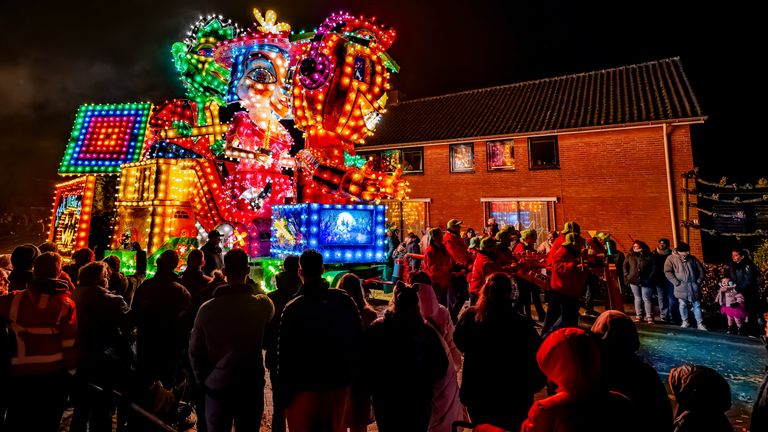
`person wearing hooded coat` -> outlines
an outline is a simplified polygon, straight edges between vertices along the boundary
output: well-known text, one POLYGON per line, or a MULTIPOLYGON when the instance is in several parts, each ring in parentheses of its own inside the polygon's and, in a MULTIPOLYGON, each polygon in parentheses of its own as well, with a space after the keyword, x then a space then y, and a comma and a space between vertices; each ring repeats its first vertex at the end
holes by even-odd
POLYGON ((419 309, 418 287, 408 287, 402 283, 398 283, 395 288, 393 298, 384 318, 378 320, 365 332, 364 353, 365 364, 379 364, 386 365, 387 373, 385 378, 373 380, 369 383, 378 430, 382 432, 427 432, 430 427, 430 422, 433 409, 433 394, 436 384, 445 377, 449 367, 449 361, 439 335, 425 323, 419 309))
POLYGON ((448 306, 448 291, 451 285, 451 271, 455 263, 447 249, 443 243, 443 232, 438 228, 434 228, 429 231, 429 244, 424 253, 423 269, 430 277, 439 302, 444 306, 448 306))
POLYGON ((701 295, 700 288, 705 276, 705 271, 703 266, 699 260, 690 254, 690 249, 688 243, 680 242, 672 254, 665 260, 664 271, 665 275, 674 287, 674 294, 679 302, 679 308, 682 321, 681 327, 686 328, 690 325, 688 319, 689 315, 688 310, 689 305, 691 306, 698 325, 698 329, 706 331, 707 329, 703 323, 701 309, 701 295))
POLYGON ((544 376, 536 363, 535 356, 540 344, 540 339, 532 321, 518 314, 514 309, 513 298, 516 294, 516 288, 510 277, 503 273, 493 273, 487 280, 476 305, 467 309, 460 319, 454 334, 454 341, 465 356, 463 377, 460 395, 462 402, 467 406, 472 422, 478 424, 490 424, 510 430, 518 430, 533 402, 534 396, 545 384, 544 376))
POLYGON ((435 331, 441 338, 442 347, 449 359, 449 363, 444 376, 436 382, 433 389, 432 410, 429 429, 430 432, 450 432, 453 422, 466 420, 465 410, 459 399, 459 387, 457 373, 461 368, 462 362, 462 357, 453 340, 454 326, 448 309, 438 303, 434 291, 429 284, 429 277, 423 272, 419 272, 412 275, 411 282, 418 290, 419 308, 425 323, 435 331))
POLYGON ((31 282, 34 277, 32 269, 34 261, 40 254, 39 249, 35 246, 31 244, 17 246, 12 252, 10 260, 13 269, 8 276, 9 283, 8 288, 8 293, 23 290, 27 288, 27 283, 31 282))
POLYGON ((564 236, 565 240, 560 248, 553 252, 550 283, 552 290, 551 298, 542 329, 542 335, 547 335, 554 328, 578 326, 579 299, 585 293, 589 271, 581 259, 584 248, 583 239, 575 233, 569 233, 564 236))
POLYGON ((701 431, 714 432, 733 432, 734 430, 725 414, 731 407, 731 392, 729 384, 719 373, 712 369, 704 366, 686 364, 671 370, 668 379, 669 387, 676 399, 677 403, 674 424, 674 432, 697 432, 701 431))
POLYGON ((636 420, 641 414, 626 396, 608 390, 602 377, 600 355, 593 337, 583 330, 576 328, 564 328, 554 332, 543 342, 536 356, 539 367, 551 382, 557 386, 556 393, 548 398, 537 401, 532 406, 520 432, 612 432, 616 431, 629 432, 638 432, 642 430, 636 420))
POLYGON ((594 322, 591 332, 596 336, 601 355, 602 370, 608 389, 625 395, 635 403, 639 412, 644 414, 637 419, 642 429, 647 431, 670 432, 672 428, 672 410, 665 387, 654 368, 641 360, 636 353, 640 346, 638 331, 629 316, 620 311, 609 310, 602 313, 594 322))

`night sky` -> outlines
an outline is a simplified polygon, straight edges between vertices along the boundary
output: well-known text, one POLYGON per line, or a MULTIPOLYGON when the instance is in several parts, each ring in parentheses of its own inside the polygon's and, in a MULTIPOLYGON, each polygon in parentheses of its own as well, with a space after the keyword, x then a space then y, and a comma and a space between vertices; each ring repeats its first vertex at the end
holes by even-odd
MULTIPOLYGON (((718 179, 724 175, 745 181, 768 175, 757 149, 763 145, 762 111, 750 106, 765 99, 765 73, 758 65, 765 50, 762 17, 734 2, 721 3, 716 10, 704 2, 656 0, 616 6, 617 1, 551 1, 547 2, 489 1, 358 0, 354 1, 287 0, 252 3, 239 1, 35 1, 4 2, 0 24, 4 45, 0 72, 0 207, 27 206, 50 206, 58 166, 66 145, 77 108, 81 103, 156 102, 185 95, 171 61, 170 45, 181 39, 199 14, 220 13, 247 28, 252 22, 251 8, 276 9, 279 20, 289 22, 295 30, 313 28, 332 12, 342 10, 373 17, 396 28, 398 36, 389 52, 402 67, 392 84, 409 99, 618 66, 679 56, 709 121, 703 126, 694 126, 694 157, 703 177, 718 179)), ((632 173, 614 169, 607 162, 599 168, 631 180, 632 173)))

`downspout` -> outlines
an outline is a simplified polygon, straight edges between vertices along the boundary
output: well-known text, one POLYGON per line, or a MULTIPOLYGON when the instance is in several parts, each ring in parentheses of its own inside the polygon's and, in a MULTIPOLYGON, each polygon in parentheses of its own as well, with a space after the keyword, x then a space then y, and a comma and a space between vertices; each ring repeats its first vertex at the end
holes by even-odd
POLYGON ((676 217, 675 200, 670 152, 670 144, 668 134, 668 127, 667 123, 663 123, 662 126, 666 173, 667 181, 669 204, 669 210, 672 233, 672 241, 674 246, 677 247, 678 241, 677 219, 676 217))

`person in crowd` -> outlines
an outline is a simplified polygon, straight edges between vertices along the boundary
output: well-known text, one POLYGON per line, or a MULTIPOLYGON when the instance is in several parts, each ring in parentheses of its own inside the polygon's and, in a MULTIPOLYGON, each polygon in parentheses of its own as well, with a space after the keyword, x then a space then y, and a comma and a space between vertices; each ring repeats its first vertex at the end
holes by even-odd
POLYGON ((717 298, 718 302, 721 307, 721 312, 726 316, 728 325, 727 334, 740 334, 744 335, 743 328, 743 320, 748 317, 744 296, 736 290, 736 285, 730 278, 723 278, 720 283, 720 287, 717 298))
POLYGON ((626 396, 608 390, 602 377, 600 353, 593 337, 583 330, 576 328, 563 328, 554 332, 544 340, 536 356, 539 367, 549 380, 557 387, 555 394, 544 399, 534 402, 521 428, 522 432, 588 431, 592 432, 625 431, 642 431, 636 419, 646 414, 638 411, 636 407, 626 396))
POLYGON ((112 411, 113 405, 112 390, 126 378, 133 360, 129 337, 131 330, 129 312, 129 308, 122 296, 110 292, 108 288, 110 272, 107 262, 90 262, 80 269, 77 287, 73 294, 79 324, 77 329, 79 358, 77 372, 75 377, 76 385, 74 411, 70 428, 71 432, 112 432, 112 411), (97 385, 101 391, 95 389, 90 386, 97 385))
POLYGON ((285 408, 279 396, 279 388, 277 364, 278 330, 282 313, 285 307, 298 293, 301 286, 301 280, 299 276, 299 255, 287 255, 283 262, 283 270, 275 275, 276 289, 267 294, 274 306, 275 313, 265 332, 264 344, 265 352, 265 365, 269 371, 272 390, 273 411, 272 432, 286 432, 285 408))
POLYGON ((511 226, 507 226, 496 235, 496 248, 497 256, 496 263, 500 268, 510 266, 516 262, 516 260, 512 251, 513 234, 516 230, 511 226))
POLYGON ((4 254, 0 256, 0 295, 7 295, 8 291, 9 282, 8 277, 11 271, 12 267, 10 263, 10 255, 4 254))
POLYGON ((662 238, 658 240, 658 245, 653 252, 655 261, 655 283, 659 309, 660 313, 660 321, 674 324, 680 322, 679 309, 679 304, 677 299, 674 294, 673 284, 665 277, 664 268, 667 259, 672 253, 669 239, 662 238))
POLYGON ((137 284, 141 284, 146 276, 147 266, 147 255, 146 251, 142 249, 141 245, 137 242, 133 242, 130 249, 136 252, 136 265, 135 276, 137 279, 137 284))
MULTIPOLYGON (((364 383, 365 378, 361 375, 353 378, 347 424, 351 432, 365 432, 370 419, 371 411, 371 404, 370 397, 364 383)), ((370 327, 373 322, 378 318, 378 314, 366 301, 360 278, 353 273, 346 273, 339 281, 337 287, 338 289, 347 293, 355 302, 359 310, 364 330, 370 327)))
POLYGON ((504 273, 494 273, 488 277, 477 303, 463 314, 454 332, 454 341, 465 357, 460 400, 466 405, 472 422, 480 424, 486 423, 512 431, 518 431, 533 401, 534 396, 545 384, 544 376, 536 363, 536 353, 540 344, 540 338, 532 322, 515 311, 513 300, 516 294, 513 280, 504 273))
POLYGON ((69 264, 64 266, 63 270, 69 277, 69 281, 77 281, 80 268, 91 262, 95 261, 95 255, 94 251, 88 248, 81 248, 74 252, 71 257, 72 262, 69 264))
POLYGON ((734 249, 731 254, 732 260, 730 264, 730 278, 735 284, 735 290, 744 296, 746 308, 748 325, 745 329, 748 334, 755 335, 759 334, 758 317, 761 312, 759 289, 757 279, 759 271, 753 262, 748 256, 748 252, 742 249, 734 249))
POLYGON ((416 255, 421 255, 420 241, 418 237, 415 233, 411 232, 407 235, 406 254, 407 263, 409 267, 409 272, 414 272, 419 270, 421 266, 421 260, 413 256, 416 255))
POLYGON ((62 268, 62 259, 58 254, 49 252, 36 257, 33 264, 33 278, 25 289, 0 297, 0 322, 8 322, 15 337, 15 348, 12 352, 10 383, 1 390, 9 394, 4 428, 11 432, 54 432, 58 431, 68 395, 70 377, 68 371, 76 369, 78 353, 75 344, 77 329, 77 314, 67 283, 59 278, 62 268))
POLYGON ((208 233, 208 238, 205 244, 200 249, 204 254, 204 264, 203 271, 206 276, 210 276, 214 270, 221 270, 223 266, 223 251, 220 244, 221 244, 222 235, 219 231, 214 229, 208 233))
POLYGON ((41 253, 52 252, 56 253, 58 252, 58 248, 55 242, 47 241, 37 246, 41 253))
POLYGON ((264 406, 264 388, 265 384, 262 351, 262 346, 265 330, 274 315, 274 306, 266 295, 253 295, 251 287, 245 282, 250 272, 247 253, 241 249, 231 249, 224 257, 224 272, 228 283, 216 289, 212 299, 201 306, 192 329, 189 346, 189 355, 196 381, 205 389, 205 415, 208 432, 231 432, 233 425, 238 430, 259 430, 264 406))
POLYGON ((640 424, 640 429, 646 431, 672 432, 672 409, 664 385, 655 369, 637 356, 637 352, 640 347, 640 341, 635 325, 629 317, 621 311, 607 310, 596 319, 590 331, 596 336, 601 355, 602 372, 608 389, 624 395, 634 402, 638 411, 643 414, 636 419, 640 424))
POLYGON ((522 238, 521 232, 516 229, 513 226, 509 225, 503 230, 509 232, 511 237, 510 239, 510 243, 508 247, 509 251, 514 255, 516 250, 519 250, 518 246, 521 242, 521 236, 522 238))
POLYGON ((652 299, 655 282, 654 280, 655 274, 655 259, 646 243, 637 240, 633 242, 631 252, 627 253, 623 266, 625 282, 630 285, 634 297, 635 315, 634 322, 641 322, 644 316, 648 324, 654 324, 652 299))
POLYGON ((426 249, 429 245, 429 234, 433 227, 427 226, 420 240, 420 245, 419 243, 420 249, 421 251, 425 251, 426 249))
POLYGON ((28 283, 34 279, 33 268, 34 261, 39 257, 40 253, 37 247, 31 244, 24 244, 13 249, 10 259, 12 267, 12 269, 8 277, 8 292, 11 293, 26 289, 28 283))
MULTIPOLYGON (((516 307, 519 313, 523 314, 530 319, 532 315, 531 305, 535 306, 538 320, 543 321, 545 315, 545 311, 541 302, 541 293, 538 286, 520 277, 516 277, 517 286, 519 291, 519 298, 516 303, 516 307)), ((537 232, 532 229, 521 232, 521 240, 513 252, 516 255, 523 255, 527 253, 535 253, 535 244, 537 240, 537 232)))
POLYGON ((362 366, 360 362, 360 351, 363 329, 358 307, 349 295, 337 289, 330 289, 327 281, 322 277, 324 270, 322 253, 309 248, 303 252, 300 258, 300 273, 303 283, 300 294, 285 306, 280 323, 278 345, 278 380, 290 432, 321 431, 341 432, 345 430, 351 384, 362 366))
POLYGON ((470 241, 467 248, 468 266, 469 271, 471 272, 473 265, 477 255, 480 243, 484 237, 480 236, 474 236, 470 241))
POLYGON ((462 221, 455 219, 450 219, 447 225, 447 229, 443 237, 443 243, 451 257, 454 264, 449 287, 446 307, 448 308, 451 313, 452 318, 456 321, 459 312, 468 298, 468 292, 466 271, 468 264, 468 257, 467 248, 460 235, 461 229, 462 221))
POLYGON ((11 255, 9 254, 0 254, 0 270, 5 271, 3 272, 9 273, 11 272, 13 267, 11 261, 11 255))
POLYGON ((705 271, 703 266, 698 259, 690 254, 690 249, 688 244, 684 242, 679 242, 677 247, 673 253, 669 256, 665 262, 664 272, 666 277, 672 284, 674 288, 674 293, 679 302, 679 308, 682 321, 681 327, 686 328, 690 326, 688 319, 689 314, 688 310, 689 306, 693 309, 694 316, 699 330, 707 331, 702 319, 701 306, 701 295, 700 288, 705 276, 705 271))
POLYGON ((579 298, 585 293, 589 270, 583 262, 584 242, 582 238, 574 232, 566 234, 561 247, 553 250, 552 265, 552 273, 550 282, 552 293, 542 330, 542 335, 546 335, 554 329, 562 327, 578 327, 579 298))
POLYGON ((126 303, 131 303, 133 292, 131 293, 129 279, 120 271, 121 267, 121 263, 120 258, 114 255, 111 255, 104 258, 103 262, 107 264, 109 272, 109 282, 107 287, 110 292, 123 298, 126 303))
POLYGON ((556 253, 563 245, 566 239, 567 234, 573 233, 577 237, 581 237, 580 225, 574 221, 567 221, 564 225, 563 229, 560 234, 554 241, 550 251, 547 256, 546 266, 547 270, 552 271, 552 266, 554 257, 556 253))
POLYGON ((487 277, 493 273, 499 270, 498 262, 497 243, 493 237, 484 237, 481 241, 469 278, 470 304, 474 305, 478 300, 487 277))
POLYGON ((547 233, 547 238, 541 243, 540 243, 536 249, 536 252, 543 254, 548 254, 552 248, 554 242, 558 235, 557 231, 551 231, 547 233))
POLYGON ((193 322, 201 305, 212 298, 215 287, 212 283, 214 277, 206 276, 203 271, 204 263, 204 252, 199 249, 194 249, 187 255, 187 268, 181 273, 180 283, 186 288, 190 295, 191 306, 189 310, 190 321, 193 322))
POLYGON ((731 389, 725 378, 713 369, 703 366, 688 364, 671 369, 668 379, 669 387, 675 397, 677 404, 673 429, 676 432, 693 432, 697 431, 718 432, 733 432, 734 430, 725 414, 731 407, 731 389))
POLYGON ((525 230, 520 233, 520 241, 518 242, 512 252, 517 255, 522 255, 526 253, 531 253, 535 252, 536 248, 536 244, 538 236, 537 232, 533 229, 528 229, 530 230, 525 230))
POLYGON ((462 355, 453 341, 454 325, 449 312, 446 308, 438 303, 428 275, 422 271, 411 275, 410 282, 414 288, 418 288, 419 308, 426 324, 434 330, 441 338, 441 343, 449 362, 445 375, 435 383, 433 388, 432 409, 429 432, 450 432, 453 422, 466 420, 465 409, 460 401, 458 379, 457 372, 462 368, 462 355))
MULTIPOLYGON (((768 430, 768 365, 766 365, 765 373, 757 394, 753 407, 750 425, 750 430, 755 431, 759 431, 768 430)), ((768 354, 768 324, 763 328, 764 333, 761 337, 761 341, 766 350, 766 354, 768 354)), ((768 316, 763 317, 768 321, 768 316)))
POLYGON ((385 280, 392 281, 395 259, 394 254, 400 244, 399 231, 396 227, 392 227, 387 230, 386 235, 387 236, 386 243, 386 252, 385 257, 387 272, 385 276, 385 280))
POLYGON ((499 224, 497 223, 496 218, 492 217, 487 220, 486 226, 487 236, 494 237, 494 239, 500 230, 499 224))
POLYGON ((477 235, 475 231, 472 227, 468 227, 466 231, 464 233, 462 237, 464 244, 465 249, 468 248, 470 243, 471 239, 476 237, 477 235))
POLYGON ((451 285, 451 272, 454 266, 454 261, 447 249, 443 243, 443 232, 438 228, 433 228, 429 233, 429 246, 425 249, 423 268, 431 278, 433 287, 440 303, 447 307, 448 305, 448 291, 451 285))
POLYGON ((435 384, 444 377, 448 369, 449 361, 437 332, 426 324, 420 312, 419 306, 418 287, 409 287, 402 283, 398 283, 395 288, 393 298, 383 319, 378 320, 366 331, 364 346, 364 363, 369 364, 378 364, 387 365, 387 375, 385 379, 368 380, 378 429, 382 432, 399 432, 404 431, 425 432, 429 429, 431 417, 435 384))
POLYGON ((136 345, 137 361, 137 371, 142 379, 158 380, 167 388, 173 387, 176 383, 175 375, 177 363, 181 356, 181 352, 187 344, 188 320, 187 315, 191 301, 190 293, 181 285, 175 272, 179 259, 175 251, 168 250, 161 253, 156 262, 157 271, 154 277, 144 281, 136 290, 131 307, 137 326, 137 341, 136 345))

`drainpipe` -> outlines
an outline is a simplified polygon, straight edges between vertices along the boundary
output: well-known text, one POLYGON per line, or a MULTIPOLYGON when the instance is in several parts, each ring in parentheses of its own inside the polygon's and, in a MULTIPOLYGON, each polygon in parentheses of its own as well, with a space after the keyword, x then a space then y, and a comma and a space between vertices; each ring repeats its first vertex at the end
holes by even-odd
POLYGON ((678 232, 675 203, 675 197, 673 183, 670 149, 669 135, 667 123, 663 123, 662 126, 666 173, 668 190, 669 204, 670 219, 672 231, 672 242, 676 248, 677 247, 678 241, 678 232))

